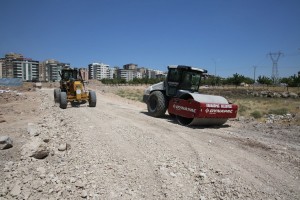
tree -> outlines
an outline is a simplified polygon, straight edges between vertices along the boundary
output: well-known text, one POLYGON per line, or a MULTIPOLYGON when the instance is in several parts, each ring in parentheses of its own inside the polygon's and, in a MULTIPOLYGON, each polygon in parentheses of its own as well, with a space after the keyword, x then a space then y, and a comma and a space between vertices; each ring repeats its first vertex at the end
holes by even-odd
POLYGON ((232 84, 236 86, 236 87, 242 83, 246 78, 244 76, 237 73, 234 73, 232 77, 228 77, 225 81, 226 84, 232 84))
POLYGON ((259 83, 265 85, 271 85, 273 81, 271 81, 273 80, 265 76, 258 76, 257 81, 259 83))
POLYGON ((300 77, 299 77, 295 75, 293 76, 291 76, 287 78, 283 78, 279 81, 282 83, 285 83, 289 85, 287 86, 294 87, 299 87, 300 85, 300 77))
POLYGON ((201 83, 201 85, 221 85, 223 84, 222 80, 224 80, 219 76, 213 77, 215 76, 210 76, 208 77, 202 78, 201 83))
POLYGON ((247 84, 254 84, 254 79, 248 77, 244 77, 243 83, 244 82, 247 84))

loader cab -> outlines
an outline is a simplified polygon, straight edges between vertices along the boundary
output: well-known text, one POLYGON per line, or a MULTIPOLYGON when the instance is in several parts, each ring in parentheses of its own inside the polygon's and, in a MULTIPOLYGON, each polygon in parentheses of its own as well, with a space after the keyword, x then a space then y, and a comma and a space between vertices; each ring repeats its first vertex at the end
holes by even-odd
POLYGON ((73 87, 72 85, 76 82, 74 81, 79 81, 83 83, 82 80, 82 78, 80 74, 76 68, 63 68, 61 72, 59 72, 61 78, 60 83, 60 87, 62 91, 66 91, 73 87))
POLYGON ((201 79, 201 77, 203 73, 207 73, 207 71, 202 69, 182 65, 179 65, 175 66, 168 66, 168 73, 167 78, 165 82, 166 91, 166 95, 171 97, 178 96, 178 90, 182 90, 190 92, 198 92, 201 79))
POLYGON ((61 75, 62 80, 66 81, 73 80, 77 80, 78 78, 78 71, 74 69, 63 69, 61 75))

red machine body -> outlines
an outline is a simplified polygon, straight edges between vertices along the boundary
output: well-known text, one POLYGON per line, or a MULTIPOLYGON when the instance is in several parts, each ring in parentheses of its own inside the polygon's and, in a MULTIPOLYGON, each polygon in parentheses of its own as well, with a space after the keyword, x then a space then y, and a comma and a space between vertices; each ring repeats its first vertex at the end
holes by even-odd
POLYGON ((188 99, 188 100, 177 98, 172 98, 169 102, 168 108, 168 112, 177 116, 179 116, 187 118, 236 118, 238 109, 238 106, 234 104, 208 103, 203 103, 196 101, 193 99, 188 99))

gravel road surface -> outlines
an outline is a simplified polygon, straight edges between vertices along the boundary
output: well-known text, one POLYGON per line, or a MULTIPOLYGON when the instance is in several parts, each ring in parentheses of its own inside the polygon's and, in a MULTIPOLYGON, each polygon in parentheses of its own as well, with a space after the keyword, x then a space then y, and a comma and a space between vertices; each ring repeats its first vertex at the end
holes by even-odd
POLYGON ((129 100, 101 90, 97 90, 97 105, 94 109, 84 105, 75 108, 70 105, 64 110, 54 103, 53 96, 53 89, 44 88, 35 92, 25 92, 21 99, 1 104, 0 116, 5 120, 0 125, 0 136, 7 135, 13 139, 14 143, 13 149, 0 150, 1 166, 0 199, 165 199, 300 199, 300 126, 294 126, 259 123, 249 119, 230 120, 222 127, 183 127, 167 115, 163 118, 154 118, 147 115, 146 104, 129 100), (49 151, 49 155, 41 160, 28 156, 28 144, 38 140, 44 143, 49 151), (28 130, 28 122, 36 125, 36 135, 28 130))

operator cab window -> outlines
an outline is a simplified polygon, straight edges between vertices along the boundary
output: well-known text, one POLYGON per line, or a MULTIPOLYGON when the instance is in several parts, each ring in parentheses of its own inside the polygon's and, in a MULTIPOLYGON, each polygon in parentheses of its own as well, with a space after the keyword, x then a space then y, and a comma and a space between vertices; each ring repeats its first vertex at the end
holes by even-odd
POLYGON ((201 77, 199 73, 197 73, 194 71, 183 71, 182 76, 182 82, 180 86, 181 89, 186 90, 194 91, 198 91, 200 80, 201 77))

